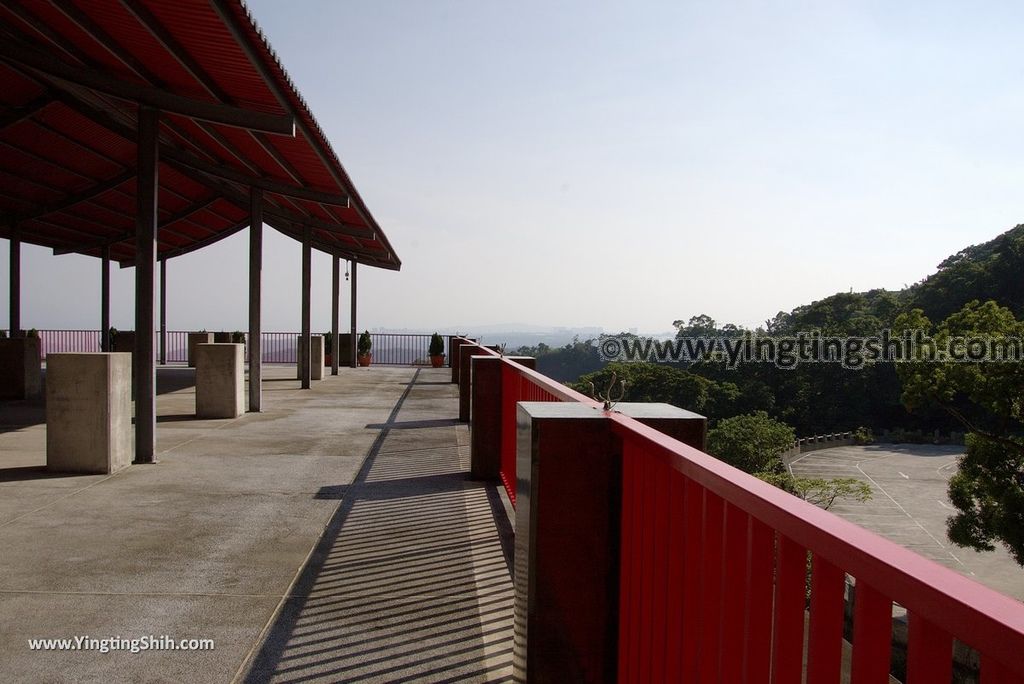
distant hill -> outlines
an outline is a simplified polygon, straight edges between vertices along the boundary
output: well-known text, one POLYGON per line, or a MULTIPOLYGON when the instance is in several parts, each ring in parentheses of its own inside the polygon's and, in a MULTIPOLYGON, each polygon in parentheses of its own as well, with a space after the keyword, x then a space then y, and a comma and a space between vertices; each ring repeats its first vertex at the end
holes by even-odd
POLYGON ((776 334, 815 329, 841 334, 875 334, 882 328, 889 327, 900 312, 921 308, 933 323, 938 323, 973 300, 985 301, 991 299, 1011 310, 1017 318, 1024 318, 1024 223, 983 244, 968 247, 942 261, 936 273, 909 287, 896 291, 877 289, 864 292, 839 293, 797 308, 790 312, 780 312, 766 322, 768 331, 776 334))
POLYGON ((1018 319, 1024 317, 1024 223, 985 243, 968 247, 949 257, 940 264, 936 273, 901 292, 902 305, 906 308, 921 308, 933 322, 941 321, 973 299, 983 301, 991 299, 1010 309, 1018 319))

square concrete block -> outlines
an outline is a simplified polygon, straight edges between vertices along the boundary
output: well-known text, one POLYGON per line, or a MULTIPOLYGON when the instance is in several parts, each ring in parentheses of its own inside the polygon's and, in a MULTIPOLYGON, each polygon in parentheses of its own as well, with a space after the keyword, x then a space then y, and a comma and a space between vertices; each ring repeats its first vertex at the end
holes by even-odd
POLYGON ((46 416, 47 467, 51 471, 91 473, 112 473, 128 465, 132 460, 132 413, 130 396, 131 370, 131 353, 61 353, 47 355, 46 416))
POLYGON ((187 338, 187 362, 189 367, 196 367, 195 356, 195 349, 198 344, 214 343, 214 333, 201 332, 196 333, 188 333, 187 338))
MULTIPOLYGON (((312 356, 311 365, 311 380, 323 380, 324 376, 324 337, 319 334, 312 334, 310 337, 310 344, 312 356)), ((302 343, 302 337, 298 335, 297 340, 298 351, 297 356, 297 379, 302 379, 302 367, 304 356, 304 346, 302 343)))
POLYGON ((244 345, 231 343, 201 343, 196 346, 196 413, 199 418, 233 418, 241 415, 244 411, 244 345))
POLYGON ((40 338, 0 339, 0 399, 25 399, 39 397, 41 390, 40 338))

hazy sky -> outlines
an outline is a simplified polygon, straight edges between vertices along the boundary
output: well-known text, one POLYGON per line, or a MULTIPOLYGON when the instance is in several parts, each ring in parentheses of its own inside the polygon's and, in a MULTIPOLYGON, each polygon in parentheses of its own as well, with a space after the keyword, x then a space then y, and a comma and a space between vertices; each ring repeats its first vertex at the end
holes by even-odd
MULTIPOLYGON (((657 331, 698 313, 745 325, 839 291, 902 287, 931 273, 942 257, 1024 222, 1024 4, 944 2, 574 2, 249 0, 252 10, 404 264, 402 271, 360 270, 360 327, 437 328, 515 322, 657 331)), ((169 328, 240 329, 246 327, 247 231, 213 247, 169 262, 169 328)), ((22 318, 25 327, 98 327, 100 261, 24 246, 22 318)), ((265 239, 264 328, 298 329, 300 246, 268 229, 265 239)), ((314 252, 313 329, 329 328, 330 262, 314 252)), ((133 269, 115 272, 114 326, 131 327, 133 269)), ((0 328, 7 324, 7 242, 0 243, 0 328)))

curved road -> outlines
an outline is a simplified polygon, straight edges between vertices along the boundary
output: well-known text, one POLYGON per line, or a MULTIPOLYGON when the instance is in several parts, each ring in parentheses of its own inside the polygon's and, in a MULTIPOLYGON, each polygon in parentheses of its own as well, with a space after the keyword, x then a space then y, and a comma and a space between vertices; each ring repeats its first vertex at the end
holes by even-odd
POLYGON ((935 561, 969 576, 990 587, 1024 602, 1024 569, 1017 565, 1007 551, 1001 547, 992 552, 978 552, 953 545, 946 537, 946 520, 954 511, 946 494, 948 480, 956 470, 957 459, 963 452, 962 446, 906 445, 880 445, 840 447, 805 453, 790 463, 793 475, 807 477, 853 477, 869 483, 872 489, 872 499, 864 503, 837 500, 830 511, 935 561))

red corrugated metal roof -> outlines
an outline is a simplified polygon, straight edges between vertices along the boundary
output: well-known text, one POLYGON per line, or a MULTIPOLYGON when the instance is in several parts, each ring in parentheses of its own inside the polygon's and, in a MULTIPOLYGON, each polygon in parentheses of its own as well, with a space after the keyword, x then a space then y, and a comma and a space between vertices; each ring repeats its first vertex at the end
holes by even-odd
POLYGON ((321 129, 241 0, 25 0, 0 5, 0 236, 11 237, 16 230, 23 241, 66 251, 98 256, 106 245, 112 257, 128 265, 134 263, 135 164, 138 99, 120 87, 134 88, 295 120, 294 137, 199 118, 192 110, 163 112, 160 126, 158 252, 165 259, 202 247, 247 226, 249 188, 252 183, 264 185, 264 222, 298 239, 308 223, 315 248, 369 265, 398 270, 398 256, 364 204, 321 129), (108 79, 98 85, 91 74, 108 79), (119 87, 103 88, 111 80, 119 87))

